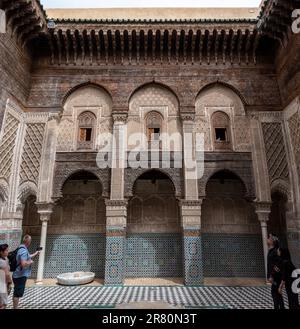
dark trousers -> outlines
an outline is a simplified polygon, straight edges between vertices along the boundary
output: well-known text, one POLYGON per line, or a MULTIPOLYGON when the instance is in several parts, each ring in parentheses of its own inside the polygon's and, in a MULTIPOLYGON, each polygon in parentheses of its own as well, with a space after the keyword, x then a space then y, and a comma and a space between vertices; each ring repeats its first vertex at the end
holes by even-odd
POLYGON ((285 309, 283 297, 278 291, 278 289, 279 285, 276 283, 274 284, 273 282, 272 286, 271 291, 274 304, 274 309, 277 310, 281 309, 285 309))
POLYGON ((300 309, 299 304, 298 294, 293 293, 291 286, 292 282, 291 284, 286 284, 286 292, 288 297, 289 309, 300 309))

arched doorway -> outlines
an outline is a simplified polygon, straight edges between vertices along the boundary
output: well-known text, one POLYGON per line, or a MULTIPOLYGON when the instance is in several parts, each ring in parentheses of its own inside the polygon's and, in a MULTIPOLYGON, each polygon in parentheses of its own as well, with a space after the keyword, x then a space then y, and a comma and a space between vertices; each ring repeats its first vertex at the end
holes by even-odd
POLYGON ((280 245, 284 247, 287 247, 287 235, 286 214, 287 198, 283 193, 276 191, 272 193, 271 198, 272 199, 271 212, 269 217, 268 226, 268 232, 273 234, 279 237, 280 241, 280 245))
MULTIPOLYGON (((70 176, 65 182, 62 189, 62 198, 56 201, 51 218, 48 225, 45 259, 44 278, 54 278, 59 274, 67 272, 84 271, 90 271, 95 272, 97 278, 104 278, 105 268, 105 228, 106 220, 104 199, 102 196, 102 185, 98 178, 94 174, 87 171, 78 171, 70 176)), ((33 251, 40 244, 40 220, 31 214, 35 206, 35 199, 31 198, 29 204, 25 203, 24 214, 24 229, 33 236, 32 247, 33 251)), ((32 277, 36 276, 37 265, 34 265, 32 277)))
POLYGON ((167 175, 157 170, 151 170, 139 176, 134 185, 134 196, 129 200, 127 227, 126 260, 126 278, 143 277, 183 277, 182 236, 180 226, 179 208, 175 195, 175 191, 173 183, 167 175))
POLYGON ((245 199, 246 189, 244 184, 238 176, 231 172, 226 170, 222 170, 214 174, 209 180, 206 187, 206 197, 202 206, 203 255, 204 261, 204 276, 209 277, 264 277, 264 267, 263 248, 259 222, 256 216, 254 207, 250 202, 245 199))

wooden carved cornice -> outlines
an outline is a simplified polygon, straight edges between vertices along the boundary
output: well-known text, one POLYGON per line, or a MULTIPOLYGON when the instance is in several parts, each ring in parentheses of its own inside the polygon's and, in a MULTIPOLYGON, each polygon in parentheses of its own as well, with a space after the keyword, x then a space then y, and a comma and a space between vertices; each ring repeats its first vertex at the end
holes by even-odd
POLYGON ((265 0, 262 1, 260 14, 258 24, 257 24, 259 31, 275 40, 279 41, 280 45, 284 47, 287 45, 291 32, 291 28, 293 19, 292 17, 292 13, 294 9, 300 9, 300 0, 265 0))
POLYGON ((288 42, 292 24, 292 13, 294 9, 300 8, 300 0, 266 0, 262 2, 260 16, 256 19, 185 19, 163 20, 159 19, 141 20, 108 19, 80 20, 71 19, 65 20, 48 19, 46 14, 39 0, 0 0, 0 8, 5 11, 9 28, 23 47, 30 41, 37 41, 29 45, 39 54, 40 42, 43 49, 46 49, 49 62, 56 65, 125 65, 156 64, 193 64, 197 65, 206 64, 257 64, 257 50, 262 36, 277 40, 284 47, 288 42))
POLYGON ((60 65, 123 65, 164 64, 190 64, 195 65, 208 64, 224 64, 228 62, 232 64, 245 64, 256 63, 256 52, 261 34, 255 29, 255 24, 244 23, 237 25, 227 23, 223 24, 218 23, 211 25, 188 24, 183 26, 175 26, 171 24, 149 25, 118 25, 106 24, 106 26, 95 24, 56 23, 55 28, 50 30, 51 56, 51 64, 60 65))
POLYGON ((48 32, 46 14, 41 5, 39 0, 2 0, 0 3, 0 9, 4 10, 6 14, 6 19, 8 28, 10 29, 12 33, 17 39, 19 43, 23 46, 30 40, 42 34, 46 35, 48 32))

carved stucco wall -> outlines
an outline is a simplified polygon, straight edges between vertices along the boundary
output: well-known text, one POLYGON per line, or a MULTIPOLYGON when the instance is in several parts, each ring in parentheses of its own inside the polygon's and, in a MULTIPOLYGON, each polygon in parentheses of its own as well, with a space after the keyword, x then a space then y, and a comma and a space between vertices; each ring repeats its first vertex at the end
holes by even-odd
MULTIPOLYGON (((101 133, 112 132, 112 120, 111 116, 112 106, 112 101, 110 96, 104 89, 93 86, 83 86, 69 95, 64 104, 59 129, 57 147, 57 151, 72 151, 76 150, 77 138, 78 131, 77 130, 78 126, 77 119, 82 112, 89 111, 94 113, 97 122, 96 125, 96 136, 101 133)), ((93 145, 97 150, 97 142, 93 145)), ((97 140, 97 136, 95 140, 97 140)))
POLYGON ((219 111, 223 111, 230 117, 231 125, 231 133, 234 151, 247 152, 251 151, 250 128, 250 123, 248 118, 245 113, 244 106, 239 96, 226 86, 218 85, 214 85, 202 91, 201 91, 196 100, 195 106, 196 114, 196 132, 200 133, 204 133, 204 147, 205 151, 209 151, 213 150, 213 133, 211 129, 211 117, 214 112, 219 111))
MULTIPOLYGON (((5 206, 9 207, 9 211, 15 211, 16 202, 17 178, 19 171, 19 155, 21 151, 20 149, 22 140, 22 130, 24 119, 22 108, 12 100, 8 100, 6 104, 3 126, 0 133, 0 193, 4 201, 5 206)), ((6 224, 2 224, 5 226, 13 224, 6 220, 6 224)))
POLYGON ((298 109, 288 120, 288 125, 290 133, 290 137, 292 142, 292 145, 294 156, 298 170, 299 177, 300 179, 300 109, 298 109))
MULTIPOLYGON (((138 177, 149 170, 150 169, 140 168, 135 169, 131 168, 125 168, 124 177, 125 175, 125 197, 129 198, 133 196, 134 194, 134 184, 138 177)), ((160 169, 161 172, 165 174, 170 178, 173 183, 175 190, 175 194, 177 198, 183 197, 183 176, 182 169, 180 168, 163 168, 165 169, 160 169)))
POLYGON ((38 182, 42 150, 45 128, 45 123, 28 123, 26 128, 26 132, 24 144, 23 148, 22 157, 20 168, 20 185, 25 182, 28 181, 35 183, 37 186, 38 182))
POLYGON ((284 180, 289 185, 289 171, 288 166, 287 155, 284 140, 282 122, 262 122, 262 128, 265 146, 266 155, 271 187, 274 182, 280 180, 284 180))
MULTIPOLYGON (((145 133, 145 116, 151 111, 156 111, 160 113, 163 118, 162 133, 173 134, 171 133, 181 132, 179 117, 179 105, 176 96, 166 88, 156 84, 150 84, 136 91, 131 98, 129 103, 128 124, 127 126, 128 136, 134 133, 145 133)), ((132 150, 133 146, 130 147, 132 150)))
POLYGON ((82 170, 85 170, 94 174, 98 178, 102 185, 103 196, 107 198, 110 194, 110 168, 101 169, 97 166, 96 159, 97 154, 92 152, 81 152, 71 153, 65 152, 67 153, 57 153, 56 158, 55 170, 53 184, 53 198, 56 199, 60 198, 62 195, 62 191, 63 185, 66 181, 72 174, 82 170))
POLYGON ((206 192, 206 187, 209 180, 213 175, 219 171, 223 170, 227 170, 232 172, 238 176, 242 180, 245 185, 246 189, 246 197, 250 199, 254 199, 255 197, 254 181, 253 177, 252 160, 251 153, 239 152, 205 152, 204 174, 198 181, 198 186, 199 196, 201 197, 205 196, 206 192))
POLYGON ((0 145, 0 178, 3 178, 8 184, 11 173, 13 162, 14 152, 18 130, 20 122, 17 118, 10 113, 7 114, 3 129, 3 132, 0 145))

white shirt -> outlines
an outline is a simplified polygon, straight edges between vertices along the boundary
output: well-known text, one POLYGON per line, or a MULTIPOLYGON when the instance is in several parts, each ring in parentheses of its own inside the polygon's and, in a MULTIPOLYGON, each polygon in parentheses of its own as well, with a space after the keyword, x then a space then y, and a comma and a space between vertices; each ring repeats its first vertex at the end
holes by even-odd
POLYGON ((1 258, 0 259, 0 293, 5 294, 7 293, 7 287, 5 271, 6 268, 9 267, 8 261, 1 258))

